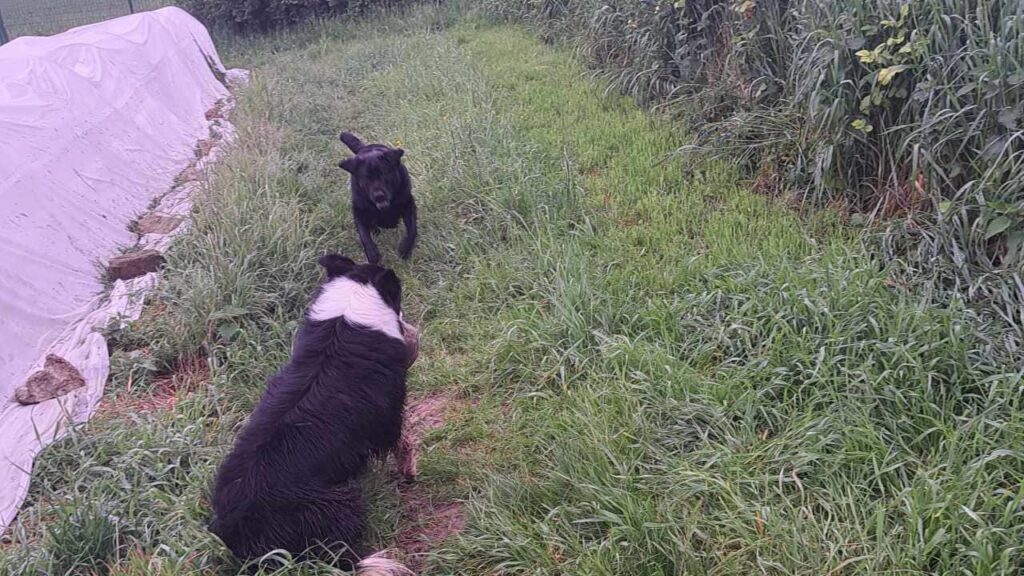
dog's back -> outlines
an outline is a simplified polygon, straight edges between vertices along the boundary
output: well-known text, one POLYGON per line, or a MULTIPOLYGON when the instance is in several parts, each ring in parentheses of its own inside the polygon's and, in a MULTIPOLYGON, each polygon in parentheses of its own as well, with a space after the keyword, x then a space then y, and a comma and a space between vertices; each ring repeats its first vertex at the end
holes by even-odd
MULTIPOLYGON (((408 350, 400 337, 361 325, 342 315, 326 319, 315 319, 316 301, 310 318, 299 331, 291 362, 270 380, 265 394, 219 470, 213 492, 212 504, 215 517, 209 528, 241 559, 253 559, 280 548, 299 555, 316 546, 356 545, 361 537, 364 513, 357 480, 370 457, 395 447, 401 432, 408 350)), ((340 305, 363 305, 339 300, 340 305)))

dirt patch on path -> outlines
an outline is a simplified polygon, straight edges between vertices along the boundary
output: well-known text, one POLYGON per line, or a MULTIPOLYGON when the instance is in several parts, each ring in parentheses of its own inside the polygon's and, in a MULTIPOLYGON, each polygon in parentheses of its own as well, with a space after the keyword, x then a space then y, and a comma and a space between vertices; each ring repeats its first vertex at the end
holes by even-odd
POLYGON ((457 401, 446 393, 438 392, 430 394, 423 398, 413 401, 406 409, 404 420, 405 424, 405 433, 418 444, 427 433, 444 425, 450 410, 458 407, 457 401))
POLYGON ((106 417, 122 417, 133 414, 142 414, 160 411, 169 412, 173 410, 181 394, 188 394, 210 379, 209 364, 204 356, 196 355, 181 359, 173 373, 159 377, 144 390, 135 390, 130 380, 124 390, 115 395, 103 399, 98 407, 97 416, 106 417))
MULTIPOLYGON (((432 496, 428 488, 418 483, 401 488, 402 506, 402 528, 396 536, 396 544, 406 559, 410 568, 418 573, 424 568, 427 553, 437 545, 464 529, 466 522, 461 503, 448 500, 439 500, 432 496)), ((405 418, 405 435, 418 446, 429 432, 443 426, 451 412, 462 407, 462 403, 447 394, 438 392, 412 402, 407 408, 405 418)))
POLYGON ((407 559, 409 568, 418 573, 422 570, 426 562, 426 555, 437 545, 465 529, 466 521, 461 503, 455 502, 435 502, 421 490, 411 488, 402 492, 403 502, 403 516, 407 525, 396 535, 396 545, 407 559))

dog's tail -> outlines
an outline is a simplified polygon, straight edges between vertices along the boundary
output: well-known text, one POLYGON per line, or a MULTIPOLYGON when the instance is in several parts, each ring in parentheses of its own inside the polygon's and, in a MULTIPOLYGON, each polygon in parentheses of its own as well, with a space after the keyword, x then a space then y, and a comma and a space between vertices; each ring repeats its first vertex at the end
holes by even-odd
POLYGON ((364 147, 364 143, 356 136, 348 132, 342 132, 339 137, 342 142, 354 153, 358 154, 360 150, 364 147))
POLYGON ((388 551, 380 551, 361 560, 356 566, 355 576, 415 576, 414 572, 404 565, 390 557, 388 551))

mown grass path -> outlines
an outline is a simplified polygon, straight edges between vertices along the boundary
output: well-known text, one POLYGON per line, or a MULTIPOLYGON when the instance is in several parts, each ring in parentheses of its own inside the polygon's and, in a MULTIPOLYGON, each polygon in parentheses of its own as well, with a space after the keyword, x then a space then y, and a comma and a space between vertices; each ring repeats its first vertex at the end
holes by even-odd
MULTIPOLYGON (((193 232, 174 249, 161 300, 122 341, 110 405, 168 390, 154 369, 206 351, 206 370, 178 370, 170 410, 114 411, 44 457, 20 537, 39 540, 10 552, 0 567, 49 566, 78 549, 84 563, 114 563, 116 574, 233 573, 225 553, 204 528, 204 497, 213 470, 262 389, 264 378, 287 359, 293 331, 319 275, 314 260, 326 249, 359 255, 350 220, 336 136, 341 128, 405 146, 422 217, 422 242, 408 264, 396 259, 397 234, 385 234, 379 245, 404 281, 406 315, 421 324, 424 344, 410 383, 413 396, 444 405, 444 425, 425 436, 419 487, 399 488, 384 466, 369 479, 374 542, 426 553, 424 571, 435 574, 577 574, 581 575, 941 573, 1010 574, 1020 567, 1024 539, 1021 380, 963 309, 935 310, 891 283, 854 237, 823 216, 808 221, 744 189, 727 163, 685 163, 665 157, 683 141, 667 119, 643 113, 626 99, 605 94, 566 53, 542 45, 525 30, 486 25, 434 8, 371 25, 324 24, 310 33, 240 49, 236 59, 255 68, 255 79, 236 114, 241 140, 198 207, 193 232), (439 543, 434 516, 463 531, 439 543)), ((311 565, 282 573, 316 573, 311 565)))

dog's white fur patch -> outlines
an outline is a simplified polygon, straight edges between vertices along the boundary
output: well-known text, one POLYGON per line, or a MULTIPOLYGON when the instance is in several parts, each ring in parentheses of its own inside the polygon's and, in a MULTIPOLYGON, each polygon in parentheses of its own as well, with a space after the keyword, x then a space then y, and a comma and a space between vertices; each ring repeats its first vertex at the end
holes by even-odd
POLYGON ((342 317, 349 322, 361 327, 378 331, 388 336, 404 341, 400 326, 400 316, 389 306, 385 303, 373 284, 362 284, 346 277, 338 277, 327 282, 323 287, 321 293, 310 307, 309 318, 315 321, 324 321, 342 317))
POLYGON ((414 576, 414 572, 402 564, 390 558, 387 551, 382 551, 365 558, 356 565, 356 576, 414 576))

